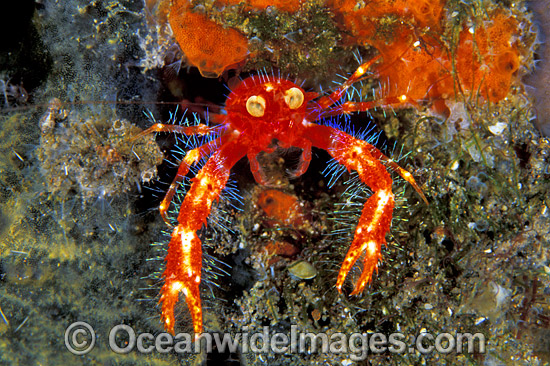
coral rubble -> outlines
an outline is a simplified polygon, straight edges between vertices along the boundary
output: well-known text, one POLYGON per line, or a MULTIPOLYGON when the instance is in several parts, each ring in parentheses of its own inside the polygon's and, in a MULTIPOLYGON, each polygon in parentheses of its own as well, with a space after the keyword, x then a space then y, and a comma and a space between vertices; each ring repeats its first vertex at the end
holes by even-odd
POLYGON ((65 110, 58 99, 53 99, 46 114, 40 119, 41 137, 37 155, 50 192, 65 198, 70 192, 81 197, 84 203, 96 200, 108 199, 139 187, 142 182, 149 182, 157 176, 157 166, 162 162, 163 156, 155 142, 151 137, 134 142, 129 139, 138 134, 141 130, 126 120, 120 119, 109 120, 100 115, 83 118, 75 112, 65 110))

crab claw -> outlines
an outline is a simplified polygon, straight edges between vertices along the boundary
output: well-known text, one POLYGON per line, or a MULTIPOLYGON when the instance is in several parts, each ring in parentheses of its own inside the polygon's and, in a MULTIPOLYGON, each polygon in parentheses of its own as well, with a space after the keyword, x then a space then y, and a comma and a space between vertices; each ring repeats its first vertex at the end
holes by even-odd
POLYGON ((191 185, 181 205, 177 219, 178 224, 172 232, 166 259, 166 267, 163 274, 164 284, 161 290, 160 302, 162 303, 162 318, 165 329, 174 334, 175 319, 174 314, 174 307, 178 300, 179 293, 183 291, 192 318, 195 337, 199 336, 203 331, 202 318, 202 310, 199 287, 201 280, 202 256, 202 244, 197 233, 205 224, 210 213, 213 202, 217 201, 228 180, 231 167, 241 158, 245 155, 245 147, 238 141, 232 141, 225 144, 214 153, 200 171, 191 181, 191 185))
POLYGON ((362 292, 366 284, 371 281, 373 272, 377 269, 378 262, 381 258, 381 247, 386 244, 385 235, 390 229, 394 204, 394 195, 392 191, 392 179, 386 168, 377 157, 379 152, 375 147, 338 130, 334 135, 332 146, 327 151, 349 170, 356 170, 362 182, 369 186, 374 192, 364 205, 360 219, 356 228, 353 241, 346 255, 338 275, 336 286, 339 292, 349 271, 364 252, 362 273, 354 288, 352 295, 362 292))
POLYGON ((392 191, 392 179, 386 168, 381 161, 384 156, 380 151, 370 144, 354 137, 330 126, 311 125, 307 125, 309 132, 308 136, 313 145, 327 150, 333 158, 348 169, 357 171, 359 178, 374 192, 364 205, 361 216, 355 231, 355 236, 342 264, 337 280, 336 288, 340 292, 347 275, 358 259, 364 254, 362 273, 354 288, 352 294, 360 293, 371 279, 381 257, 381 247, 386 244, 385 236, 390 228, 394 204, 394 195, 392 191))
POLYGON ((381 251, 382 244, 386 245, 385 234, 389 229, 391 222, 394 203, 394 197, 391 190, 381 190, 374 193, 367 201, 363 209, 362 214, 356 229, 354 239, 350 247, 342 264, 337 280, 336 286, 339 292, 349 271, 364 252, 363 267, 361 275, 351 295, 361 293, 366 285, 371 281, 374 270, 377 270, 378 263, 382 256, 381 251))
POLYGON ((162 319, 165 329, 174 335, 174 326, 175 322, 174 311, 174 307, 178 300, 180 291, 184 293, 189 310, 192 318, 195 335, 200 335, 202 332, 202 309, 199 288, 201 277, 202 253, 201 242, 195 231, 187 230, 180 224, 174 230, 171 237, 168 254, 166 258, 166 268, 163 275, 165 281, 161 291, 160 301, 162 304, 162 319))

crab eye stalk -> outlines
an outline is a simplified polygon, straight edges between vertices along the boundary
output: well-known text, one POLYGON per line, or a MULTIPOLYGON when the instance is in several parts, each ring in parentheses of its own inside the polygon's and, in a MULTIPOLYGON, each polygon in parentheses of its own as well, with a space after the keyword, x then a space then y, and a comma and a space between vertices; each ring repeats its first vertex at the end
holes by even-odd
POLYGON ((285 102, 290 109, 297 109, 302 106, 304 99, 304 94, 299 88, 293 87, 285 91, 284 98, 285 102))
POLYGON ((264 98, 260 96, 259 96, 254 95, 249 97, 246 103, 246 108, 249 114, 255 117, 261 117, 263 116, 265 112, 266 102, 264 98))

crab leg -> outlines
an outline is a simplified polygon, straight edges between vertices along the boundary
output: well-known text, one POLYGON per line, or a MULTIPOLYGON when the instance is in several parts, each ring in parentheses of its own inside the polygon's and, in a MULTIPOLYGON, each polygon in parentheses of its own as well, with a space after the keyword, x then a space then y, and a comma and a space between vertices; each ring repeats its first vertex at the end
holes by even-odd
MULTIPOLYGON (((265 174, 256 156, 262 151, 258 149, 248 150, 247 156, 250 164, 250 168, 252 173, 255 180, 258 184, 268 186, 273 185, 268 179, 265 174)), ((271 153, 275 151, 275 148, 264 148, 263 151, 267 153, 271 153)))
POLYGON ((133 141, 154 132, 171 132, 178 133, 186 135, 193 135, 195 134, 204 135, 216 130, 216 127, 210 127, 204 124, 200 124, 192 126, 187 126, 167 124, 157 123, 144 130, 138 134, 132 137, 129 141, 133 141))
POLYGON ((176 189, 178 185, 188 173, 190 167, 204 157, 209 155, 220 142, 222 138, 218 138, 187 152, 180 164, 176 175, 173 180, 163 200, 160 205, 159 209, 161 216, 166 223, 168 223, 166 216, 167 211, 174 195, 175 195, 176 189))
POLYGON ((358 112, 367 111, 379 107, 386 107, 384 108, 395 106, 395 107, 412 105, 418 107, 418 103, 409 98, 407 95, 403 94, 403 95, 397 97, 395 96, 382 98, 378 100, 373 101, 361 102, 345 102, 340 105, 330 109, 323 113, 322 114, 323 117, 334 116, 345 114, 349 114, 354 112, 358 112))
POLYGON ((162 318, 165 328, 173 334, 175 321, 174 312, 174 307, 178 300, 179 292, 183 292, 192 318, 194 332, 197 337, 202 331, 202 309, 199 288, 201 280, 202 254, 201 242, 197 234, 209 216, 213 202, 217 200, 229 177, 231 167, 242 157, 246 155, 246 148, 237 140, 232 140, 221 146, 209 159, 205 165, 194 178, 181 206, 178 217, 178 223, 172 234, 166 259, 166 268, 163 274, 164 284, 161 290, 160 302, 162 303, 162 318))
POLYGON ((357 170, 360 179, 375 192, 366 202, 363 208, 362 213, 355 231, 354 239, 346 255, 338 275, 336 287, 340 293, 345 279, 348 273, 360 256, 364 253, 363 266, 361 275, 353 290, 352 294, 360 293, 371 279, 381 257, 381 247, 386 244, 385 236, 390 228, 394 203, 394 195, 392 191, 392 180, 384 165, 378 159, 377 149, 364 141, 355 138, 343 132, 328 126, 309 124, 307 136, 312 141, 313 145, 328 151, 331 156, 350 170, 357 170))
POLYGON ((426 205, 430 205, 426 197, 420 187, 416 182, 411 173, 404 169, 395 162, 390 158, 385 155, 377 149, 373 149, 375 150, 371 150, 372 155, 389 166, 389 167, 395 171, 405 180, 412 186, 419 195, 426 205))
POLYGON ((302 175, 306 172, 309 167, 311 160, 312 155, 311 154, 311 145, 309 144, 305 144, 302 148, 302 153, 301 153, 299 162, 297 168, 293 171, 289 172, 291 173, 291 177, 298 177, 302 175))
POLYGON ((329 107, 341 99, 341 98, 349 87, 360 79, 368 70, 374 63, 380 59, 380 56, 377 56, 364 63, 358 67, 351 77, 346 80, 341 86, 328 96, 324 96, 317 101, 319 107, 323 110, 329 107))
MULTIPOLYGON (((190 166, 209 154, 221 140, 218 138, 186 153, 186 155, 178 167, 178 171, 170 186, 168 191, 160 205, 159 210, 162 218, 167 224, 166 212, 173 197, 177 186, 189 171, 190 166)), ((203 124, 199 124, 194 126, 187 126, 175 125, 156 123, 150 127, 131 137, 129 141, 134 141, 153 132, 172 132, 179 133, 190 136, 195 134, 204 135, 212 132, 215 129, 203 124)))

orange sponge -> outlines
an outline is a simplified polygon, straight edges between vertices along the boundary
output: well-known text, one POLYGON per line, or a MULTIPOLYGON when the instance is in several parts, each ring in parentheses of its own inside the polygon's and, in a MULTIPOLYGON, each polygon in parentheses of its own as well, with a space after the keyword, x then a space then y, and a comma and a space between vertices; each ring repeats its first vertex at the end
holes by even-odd
POLYGON ((305 214, 296 196, 292 195, 273 189, 266 189, 259 194, 257 201, 258 206, 261 208, 268 217, 277 221, 285 225, 296 226, 300 226, 304 224, 305 220, 305 214))
POLYGON ((356 0, 329 0, 328 4, 347 30, 351 32, 356 43, 373 45, 383 39, 390 41, 395 32, 399 33, 406 29, 413 27, 421 29, 427 27, 434 31, 439 30, 445 4, 445 0, 375 0, 367 2, 363 6, 359 6, 356 0))
POLYGON ((425 36, 421 42, 417 40, 412 31, 403 31, 392 44, 382 46, 378 48, 383 60, 376 68, 380 81, 385 85, 386 93, 393 95, 400 95, 405 94, 414 101, 431 100, 450 97, 453 93, 454 82, 451 76, 451 64, 447 55, 436 39, 425 36))
POLYGON ((405 95, 416 101, 427 100, 434 102, 456 98, 459 91, 467 95, 479 94, 485 100, 496 102, 504 98, 508 93, 515 73, 519 67, 519 53, 515 38, 518 25, 515 19, 503 11, 498 10, 489 15, 489 19, 474 29, 463 27, 453 55, 439 36, 444 26, 443 20, 445 0, 374 0, 362 6, 351 0, 329 0, 329 3, 342 25, 351 35, 347 41, 352 44, 365 44, 375 47, 382 57, 382 62, 377 65, 375 70, 385 87, 385 92, 391 95, 405 95))
POLYGON ((500 10, 491 16, 491 20, 482 26, 475 29, 465 29, 461 32, 456 54, 456 63, 458 78, 463 89, 472 92, 479 92, 484 99, 496 102, 503 99, 509 92, 514 73, 519 69, 519 51, 514 37, 518 26, 517 21, 500 10))
POLYGON ((210 77, 217 77, 225 70, 245 60, 248 54, 248 39, 235 29, 223 27, 202 14, 192 12, 189 8, 189 2, 185 0, 176 0, 172 3, 168 19, 176 39, 187 59, 190 64, 197 67, 203 76, 210 77))

